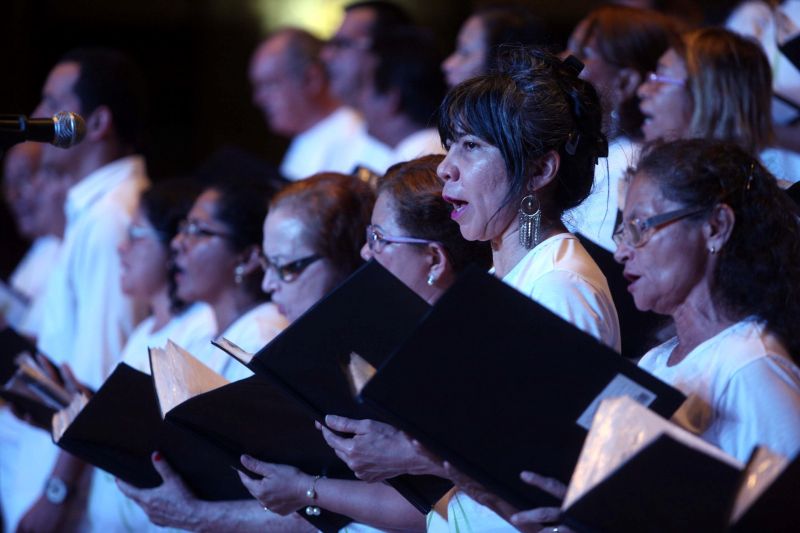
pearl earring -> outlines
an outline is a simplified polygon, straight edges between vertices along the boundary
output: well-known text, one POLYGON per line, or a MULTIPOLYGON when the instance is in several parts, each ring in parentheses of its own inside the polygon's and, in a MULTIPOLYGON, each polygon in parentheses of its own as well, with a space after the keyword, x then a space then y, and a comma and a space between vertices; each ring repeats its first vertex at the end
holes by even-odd
POLYGON ((433 286, 436 280, 436 278, 434 274, 432 273, 430 273, 427 279, 427 285, 429 286, 433 286))

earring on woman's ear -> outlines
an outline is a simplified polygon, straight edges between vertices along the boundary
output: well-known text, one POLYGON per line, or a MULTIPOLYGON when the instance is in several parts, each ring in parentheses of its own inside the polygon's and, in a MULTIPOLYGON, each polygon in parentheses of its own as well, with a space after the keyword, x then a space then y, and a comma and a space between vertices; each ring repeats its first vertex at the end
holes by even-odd
POLYGON ((539 243, 539 237, 541 222, 541 213, 540 204, 534 193, 524 197, 520 202, 519 215, 519 239, 520 245, 527 249, 531 249, 539 243))
POLYGON ((427 278, 427 280, 426 282, 428 286, 433 286, 436 281, 436 276, 431 272, 427 278))
POLYGON ((234 277, 236 284, 241 284, 245 273, 245 269, 244 265, 240 264, 235 267, 234 273, 234 277))

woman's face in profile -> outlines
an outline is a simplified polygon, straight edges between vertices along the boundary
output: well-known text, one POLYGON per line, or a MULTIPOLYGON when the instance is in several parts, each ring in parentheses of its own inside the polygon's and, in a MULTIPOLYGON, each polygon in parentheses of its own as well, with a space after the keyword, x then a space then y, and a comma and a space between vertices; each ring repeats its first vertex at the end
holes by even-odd
POLYGON ((158 234, 140 208, 136 213, 129 227, 128 236, 119 246, 120 263, 122 268, 121 285, 123 292, 128 295, 144 299, 149 299, 167 286, 168 266, 169 256, 168 247, 160 241, 158 234))
POLYGON ((201 301, 212 304, 227 290, 235 288, 234 269, 240 260, 229 244, 230 229, 215 217, 216 209, 219 193, 212 189, 205 191, 198 197, 187 216, 186 223, 173 240, 172 245, 175 255, 177 293, 178 297, 187 302, 201 301))
MULTIPOLYGON (((377 249, 371 249, 368 241, 362 248, 361 255, 366 261, 373 258, 415 292, 424 299, 429 299, 430 290, 426 283, 430 268, 430 259, 425 253, 424 245, 385 242, 377 244, 377 249)), ((394 201, 389 193, 385 192, 379 195, 374 206, 371 220, 371 224, 379 229, 383 235, 395 237, 415 237, 400 227, 396 219, 396 210, 394 201)))
POLYGON ((289 207, 278 207, 269 211, 264 223, 263 253, 269 265, 265 271, 262 289, 271 295, 272 301, 290 322, 294 321, 325 295, 337 284, 338 276, 326 258, 312 259, 317 255, 310 244, 303 220, 289 207), (286 279, 281 279, 280 270, 286 279))
POLYGON ((645 118, 642 127, 642 131, 647 141, 661 140, 668 141, 687 137, 692 111, 692 104, 688 87, 688 75, 685 62, 672 48, 661 56, 658 62, 658 66, 654 76, 650 79, 646 79, 637 92, 641 100, 640 109, 645 118))
POLYGON ((487 55, 486 31, 483 23, 479 17, 473 15, 465 21, 458 34, 455 51, 443 61, 442 67, 448 86, 452 87, 466 80, 484 73, 486 67, 487 55))
POLYGON ((508 231, 517 206, 503 204, 510 187, 506 166, 501 153, 498 148, 472 134, 458 134, 458 138, 451 143, 446 156, 437 169, 438 176, 444 180, 443 198, 454 207, 450 217, 458 223, 463 237, 467 240, 492 241, 502 238, 508 231))
MULTIPOLYGON (((615 259, 624 265, 624 275, 629 283, 628 290, 632 295, 638 309, 644 311, 654 311, 660 314, 671 315, 694 293, 698 293, 707 273, 708 252, 702 232, 702 220, 685 218, 646 231, 647 242, 636 248, 621 241, 615 254, 615 259)), ((637 173, 629 186, 622 222, 638 220, 643 221, 650 217, 687 207, 665 197, 657 183, 643 173, 637 173)))

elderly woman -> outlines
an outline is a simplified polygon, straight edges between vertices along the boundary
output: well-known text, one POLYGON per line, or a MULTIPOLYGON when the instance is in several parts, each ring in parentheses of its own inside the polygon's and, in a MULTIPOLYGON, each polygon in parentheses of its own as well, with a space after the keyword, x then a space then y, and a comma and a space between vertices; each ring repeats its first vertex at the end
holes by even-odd
MULTIPOLYGON (((617 260, 623 264, 637 307, 673 317, 678 335, 647 353, 638 364, 691 397, 679 422, 706 440, 745 463, 756 445, 763 445, 789 458, 800 452, 800 370, 795 362, 800 349, 795 327, 800 316, 800 226, 790 199, 780 191, 773 176, 752 156, 734 144, 695 139, 677 141, 645 150, 628 191, 623 220, 614 236, 618 243, 617 260)), ((510 519, 524 531, 542 531, 542 521, 552 522, 558 519, 558 509, 538 509, 518 514, 510 519)), ((558 482, 526 473, 528 479, 562 497, 564 488, 558 482)), ((494 504, 509 518, 513 510, 495 500, 494 504)))
MULTIPOLYGON (((450 206, 441 198, 442 183, 436 174, 437 165, 443 160, 442 156, 427 156, 414 160, 394 165, 378 183, 378 195, 372 214, 372 222, 367 229, 367 241, 360 252, 364 259, 375 259, 429 303, 434 303, 455 280, 457 274, 471 263, 489 268, 491 253, 487 243, 466 241, 460 234, 459 227, 450 217, 450 206)), ((314 484, 316 491, 315 505, 329 511, 350 516, 361 522, 378 528, 425 530, 425 517, 387 485, 323 478, 315 482, 313 477, 289 466, 268 464, 245 457, 243 461, 246 467, 265 476, 257 481, 241 476, 243 482, 255 497, 271 510, 288 513, 308 505, 307 489, 314 484)), ((373 421, 352 421, 329 415, 326 422, 332 427, 367 438, 375 432, 379 433, 382 458, 393 462, 399 473, 403 473, 406 463, 418 455, 410 442, 391 426, 373 421)), ((326 428, 320 427, 329 443, 345 442, 326 428)), ((372 481, 361 468, 357 468, 360 478, 372 481)), ((394 465, 381 464, 382 475, 394 465)))
MULTIPOLYGON (((236 201, 220 192, 216 185, 199 197, 183 228, 183 236, 176 240, 179 295, 195 291, 216 293, 216 286, 227 286, 224 280, 207 277, 204 284, 202 274, 218 270, 227 272, 226 280, 252 293, 256 302, 261 299, 257 276, 260 262, 265 271, 262 288, 272 296, 272 303, 289 321, 294 320, 362 264, 359 251, 364 241, 364 232, 375 196, 367 185, 352 177, 336 174, 321 174, 288 186, 273 198, 266 219, 267 196, 255 194, 252 188, 241 188, 236 201), (249 216, 243 207, 252 204, 263 205, 257 216, 249 216), (263 248, 251 244, 255 235, 261 240, 263 234, 263 248)), ((210 502, 198 500, 156 451, 153 457, 154 466, 164 479, 164 484, 154 489, 138 489, 119 481, 121 489, 143 508, 153 522, 160 525, 192 530, 279 531, 295 532, 314 529, 297 515, 286 517, 267 512, 254 500, 226 502, 210 502)), ((223 335, 249 351, 257 351, 273 337, 275 330, 259 320, 260 313, 256 312, 247 325, 217 317, 223 335), (271 332, 259 340, 258 333, 271 332)), ((240 377, 242 373, 227 366, 232 359, 224 355, 219 365, 216 358, 205 360, 230 379, 240 377)), ((241 298, 220 299, 234 308, 247 299, 241 298)), ((256 304, 248 313, 253 313, 260 307, 256 304)))
POLYGON ((657 69, 639 89, 640 108, 645 117, 643 129, 646 140, 672 140, 684 138, 700 138, 733 141, 760 158, 778 179, 794 182, 800 179, 800 155, 772 147, 773 133, 770 112, 772 90, 770 66, 766 57, 758 44, 724 29, 707 28, 687 33, 683 40, 665 52, 659 60, 657 69))
POLYGON ((604 113, 604 130, 609 140, 609 156, 597 166, 592 194, 578 207, 567 214, 565 218, 570 228, 582 234, 611 252, 616 248, 612 238, 618 210, 618 185, 635 159, 642 136, 641 128, 644 118, 639 109, 638 89, 650 72, 656 69, 658 59, 678 38, 675 20, 654 11, 615 5, 607 5, 591 11, 575 28, 568 43, 568 52, 579 58, 586 65, 579 77, 592 83, 599 93, 604 113))

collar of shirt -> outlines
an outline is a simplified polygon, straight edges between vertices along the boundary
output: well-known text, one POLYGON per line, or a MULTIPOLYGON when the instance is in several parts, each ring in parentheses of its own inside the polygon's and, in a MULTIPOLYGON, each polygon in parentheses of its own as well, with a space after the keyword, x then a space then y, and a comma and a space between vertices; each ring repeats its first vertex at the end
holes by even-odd
POLYGON ((136 154, 118 159, 94 171, 70 188, 67 195, 65 210, 68 223, 77 217, 91 205, 120 184, 128 179, 134 179, 145 176, 145 163, 143 157, 136 154))

